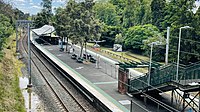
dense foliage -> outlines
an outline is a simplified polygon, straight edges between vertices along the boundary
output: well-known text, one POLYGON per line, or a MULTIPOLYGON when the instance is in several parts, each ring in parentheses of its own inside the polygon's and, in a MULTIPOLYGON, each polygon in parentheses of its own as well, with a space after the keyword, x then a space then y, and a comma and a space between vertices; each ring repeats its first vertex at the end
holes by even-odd
MULTIPOLYGON (((158 31, 159 31, 157 27, 150 24, 146 24, 148 25, 144 25, 134 26, 129 28, 126 34, 125 42, 125 46, 128 48, 130 48, 136 51, 140 51, 140 52, 142 51, 144 47, 144 42, 145 44, 144 40, 146 40, 146 41, 151 38, 156 37, 158 31)), ((161 36, 160 38, 162 38, 161 36)))
POLYGON ((106 41, 105 43, 101 43, 101 45, 104 45, 108 47, 113 46, 113 43, 114 45, 116 35, 117 35, 123 32, 123 28, 119 26, 112 26, 104 25, 103 28, 104 28, 102 34, 101 38, 99 39, 103 40, 107 40, 106 41))
POLYGON ((164 10, 166 3, 166 1, 162 0, 153 0, 151 3, 152 18, 152 24, 155 25, 160 28, 161 26, 161 22, 163 21, 164 15, 164 11, 166 10, 164 10))
MULTIPOLYGON (((96 4, 98 8, 103 10, 98 10, 94 9, 98 16, 95 16, 107 25, 104 27, 120 27, 124 30, 119 31, 121 32, 109 33, 106 32, 112 32, 112 30, 104 30, 103 34, 107 34, 105 38, 101 37, 102 39, 106 39, 113 40, 105 44, 112 45, 114 41, 120 43, 116 40, 116 35, 120 36, 125 40, 121 42, 126 50, 130 50, 138 53, 148 55, 149 48, 143 41, 147 39, 150 39, 154 41, 160 41, 160 38, 156 38, 152 39, 152 32, 160 36, 155 37, 162 37, 162 42, 164 36, 166 39, 166 31, 167 27, 171 27, 170 34, 170 55, 169 53, 170 59, 168 59, 172 62, 176 61, 177 57, 177 47, 179 32, 180 27, 187 26, 194 27, 191 29, 182 29, 181 35, 181 63, 186 64, 190 62, 194 62, 199 61, 200 57, 199 52, 198 53, 200 47, 198 43, 199 43, 199 39, 200 35, 199 31, 200 27, 199 22, 200 14, 200 7, 195 14, 194 12, 195 4, 195 0, 153 0, 108 0, 107 2, 104 0, 100 1, 96 4), (106 11, 105 7, 106 5, 113 6, 112 10, 117 10, 113 12, 112 17, 117 19, 120 24, 118 25, 108 24, 107 22, 108 20, 102 19, 108 13, 109 14, 109 10, 103 14, 101 12, 106 11), (145 28, 146 24, 152 24, 151 29, 145 28), (102 6, 98 4, 103 4, 104 10, 99 6, 102 6), (100 13, 102 15, 99 17, 100 13), (116 15, 115 18, 113 15, 116 15)), ((153 59, 157 59, 162 62, 164 58, 165 45, 155 46, 153 55, 153 59), (154 55, 159 53, 159 51, 161 55, 154 55)), ((109 19, 110 21, 114 19, 109 19)))
POLYGON ((11 24, 14 25, 15 21, 15 20, 20 19, 27 19, 29 16, 28 12, 27 14, 24 13, 20 10, 16 8, 13 8, 12 5, 11 5, 8 3, 4 2, 4 0, 0 0, 0 14, 2 14, 7 17, 9 18, 11 24))
POLYGON ((114 4, 109 3, 105 3, 99 2, 101 3, 96 3, 96 5, 94 7, 94 11, 96 11, 96 17, 98 18, 107 25, 114 26, 118 26, 120 23, 120 19, 118 15, 117 16, 116 6, 112 5, 114 4))
POLYGON ((15 53, 16 53, 15 46, 15 41, 12 40, 15 40, 15 36, 14 34, 7 38, 6 41, 5 48, 11 48, 9 49, 4 49, 4 56, 1 60, 0 67, 0 112, 26 112, 24 100, 24 98, 22 95, 21 90, 19 87, 19 76, 21 76, 22 75, 21 70, 21 68, 23 65, 21 61, 17 59, 15 53))
MULTIPOLYGON (((194 27, 191 29, 182 29, 181 44, 181 63, 186 64, 190 62, 195 62, 200 60, 200 56, 199 52, 198 52, 200 48, 199 44, 200 30, 200 24, 199 20, 200 16, 200 7, 195 14, 194 12, 195 4, 195 0, 129 0, 97 0, 95 3, 91 0, 86 0, 83 2, 77 2, 74 0, 69 0, 69 1, 64 8, 58 8, 54 17, 53 18, 53 22, 56 29, 58 35, 62 37, 66 37, 71 39, 74 41, 79 42, 81 46, 89 40, 91 40, 100 36, 100 40, 106 40, 106 42, 101 44, 110 47, 112 47, 114 43, 119 43, 123 45, 123 49, 132 51, 140 54, 149 55, 149 47, 147 43, 144 43, 144 41, 152 42, 155 41, 161 41, 165 43, 164 41, 166 37, 166 31, 167 27, 171 27, 170 34, 170 55, 169 53, 170 59, 168 59, 172 62, 176 61, 177 51, 177 47, 179 32, 180 27, 187 26, 194 27)), ((155 46, 154 49, 153 58, 154 58, 160 61, 164 60, 165 52, 164 54, 165 48, 164 44, 159 46, 155 46), (154 56, 154 54, 159 54, 159 52, 163 55, 159 56, 159 55, 154 56)), ((48 24, 45 16, 38 14, 38 18, 41 17, 38 21, 36 20, 37 23, 48 24)), ((45 1, 52 1, 50 0, 42 0, 45 1)))
POLYGON ((149 4, 151 3, 151 0, 127 0, 126 3, 126 4, 123 14, 123 26, 127 28, 137 25, 142 25, 146 24, 151 23, 151 9, 149 4))
POLYGON ((8 18, 2 14, 0 14, 0 52, 2 50, 4 41, 5 41, 5 38, 10 36, 13 32, 12 33, 13 29, 13 28, 10 22, 9 18, 8 18))
POLYGON ((22 64, 21 65, 20 61, 15 58, 15 38, 14 31, 16 20, 21 19, 27 19, 29 16, 29 14, 25 14, 17 8, 13 8, 8 2, 3 2, 6 0, 0 0, 0 111, 3 112, 26 112, 25 108, 24 101, 21 91, 19 87, 19 76, 21 73, 20 69, 22 64))
POLYGON ((170 26, 171 28, 171 33, 170 40, 171 38, 170 45, 170 60, 172 61, 176 61, 177 57, 177 51, 179 31, 180 27, 187 26, 193 27, 193 29, 182 29, 181 36, 181 51, 180 55, 181 63, 186 64, 187 64, 190 62, 195 62, 199 60, 199 56, 197 55, 193 55, 194 52, 194 54, 198 53, 198 44, 194 43, 194 41, 199 41, 198 39, 200 36, 195 33, 195 31, 198 31, 198 28, 193 25, 192 23, 195 22, 194 16, 197 15, 192 11, 194 8, 194 4, 195 0, 181 0, 177 1, 175 0, 171 0, 171 2, 167 3, 166 4, 164 10, 165 10, 164 15, 163 21, 161 23, 161 27, 163 28, 167 28, 165 27, 170 26))
MULTIPOLYGON (((94 19, 94 14, 92 10, 94 4, 93 0, 86 0, 83 2, 77 2, 74 0, 69 0, 65 8, 58 8, 56 9, 55 20, 54 24, 56 31, 57 35, 58 35, 62 37, 66 37, 71 39, 73 43, 79 43, 81 47, 81 50, 80 57, 82 57, 82 53, 83 47, 89 40, 97 40, 100 36, 101 29, 100 24, 98 20, 94 19)), ((67 46, 66 49, 67 51, 67 46)))
POLYGON ((34 27, 37 28, 42 27, 44 25, 53 23, 52 22, 52 15, 53 17, 52 10, 52 0, 42 0, 42 3, 41 4, 43 8, 41 12, 40 12, 35 16, 33 17, 34 21, 34 27))
POLYGON ((13 8, 12 5, 11 5, 7 3, 2 0, 0 0, 0 52, 2 51, 4 43, 5 43, 6 38, 7 38, 12 34, 14 30, 13 30, 15 26, 15 21, 18 19, 27 19, 29 15, 30 14, 24 14, 23 12, 16 8, 13 8))

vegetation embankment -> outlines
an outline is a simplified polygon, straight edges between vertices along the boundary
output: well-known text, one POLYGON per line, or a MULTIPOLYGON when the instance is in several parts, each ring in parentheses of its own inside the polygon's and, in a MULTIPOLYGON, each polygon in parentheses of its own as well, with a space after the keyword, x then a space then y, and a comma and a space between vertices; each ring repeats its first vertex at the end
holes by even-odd
POLYGON ((15 31, 14 27, 16 23, 16 20, 21 19, 25 19, 30 15, 24 13, 18 9, 13 7, 9 3, 4 1, 5 0, 0 0, 0 112, 25 112, 25 108, 24 101, 21 91, 19 87, 19 76, 21 75, 21 71, 20 70, 23 64, 19 61, 16 59, 15 48, 16 47, 15 40, 15 34, 12 33, 15 31))
POLYGON ((4 55, 5 56, 1 57, 0 68, 0 110, 1 112, 5 111, 10 112, 17 112, 15 111, 21 112, 25 112, 24 101, 21 91, 19 87, 19 77, 21 74, 21 70, 20 70, 23 64, 18 60, 16 59, 15 54, 15 42, 14 40, 15 36, 13 35, 9 38, 7 38, 4 45, 5 45, 3 51, 2 51, 4 55))

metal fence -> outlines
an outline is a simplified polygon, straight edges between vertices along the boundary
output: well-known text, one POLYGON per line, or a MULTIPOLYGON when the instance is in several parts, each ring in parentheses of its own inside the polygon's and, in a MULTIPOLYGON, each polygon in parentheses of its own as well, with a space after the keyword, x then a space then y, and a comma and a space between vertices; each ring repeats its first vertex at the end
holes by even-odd
POLYGON ((110 63, 103 60, 101 62, 100 60, 100 65, 99 66, 101 71, 106 74, 114 78, 114 79, 118 79, 118 69, 119 69, 118 65, 114 65, 110 63))

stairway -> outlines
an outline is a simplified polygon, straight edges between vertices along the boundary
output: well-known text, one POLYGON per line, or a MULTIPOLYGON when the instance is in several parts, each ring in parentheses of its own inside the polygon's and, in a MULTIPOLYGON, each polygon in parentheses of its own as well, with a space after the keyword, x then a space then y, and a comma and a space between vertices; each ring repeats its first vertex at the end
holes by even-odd
POLYGON ((180 86, 185 89, 189 88, 188 84, 195 81, 195 82, 199 81, 200 82, 198 79, 200 79, 200 62, 192 64, 186 66, 182 65, 179 66, 179 68, 178 83, 176 80, 176 76, 177 66, 174 64, 162 67, 157 68, 151 72, 150 77, 150 86, 148 86, 148 81, 147 83, 148 75, 150 74, 132 79, 129 79, 128 84, 129 82, 128 91, 129 93, 136 94, 143 92, 156 90, 158 89, 162 91, 168 91, 171 89, 173 89, 180 86))

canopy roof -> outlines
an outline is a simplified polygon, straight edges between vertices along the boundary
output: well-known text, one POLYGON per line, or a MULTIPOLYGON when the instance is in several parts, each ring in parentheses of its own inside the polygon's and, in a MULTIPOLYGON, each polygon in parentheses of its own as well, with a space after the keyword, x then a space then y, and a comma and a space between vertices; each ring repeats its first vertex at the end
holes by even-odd
POLYGON ((35 33, 35 34, 39 36, 49 34, 55 31, 55 28, 52 26, 49 25, 45 25, 40 28, 31 30, 35 33))

